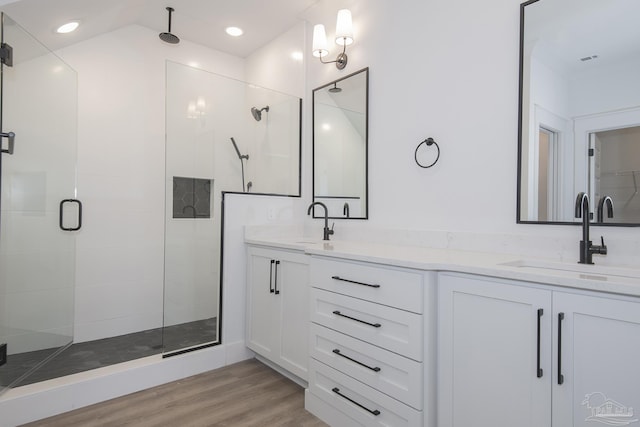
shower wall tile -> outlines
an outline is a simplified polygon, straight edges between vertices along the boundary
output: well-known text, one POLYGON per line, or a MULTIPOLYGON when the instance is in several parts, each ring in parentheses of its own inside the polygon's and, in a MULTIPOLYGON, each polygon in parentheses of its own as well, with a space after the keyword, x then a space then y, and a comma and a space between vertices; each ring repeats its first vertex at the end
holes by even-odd
POLYGON ((162 325, 162 313, 163 297, 161 292, 157 292, 157 281, 150 282, 127 282, 109 283, 99 286, 79 288, 76 294, 76 323, 75 338, 76 342, 80 342, 103 338, 148 329, 156 328, 162 325))

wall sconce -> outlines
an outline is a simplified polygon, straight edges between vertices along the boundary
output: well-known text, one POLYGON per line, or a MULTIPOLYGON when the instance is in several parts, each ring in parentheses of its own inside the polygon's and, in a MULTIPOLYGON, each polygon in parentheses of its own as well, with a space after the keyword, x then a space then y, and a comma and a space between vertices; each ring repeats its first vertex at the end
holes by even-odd
POLYGON ((338 11, 337 17, 335 43, 344 47, 342 51, 338 55, 335 61, 323 61, 323 56, 328 55, 327 39, 324 25, 318 24, 314 26, 312 50, 313 56, 318 57, 322 63, 326 64, 335 62, 337 69, 341 70, 345 68, 347 64, 348 58, 346 54, 346 46, 352 44, 354 40, 353 36, 352 19, 351 12, 347 9, 342 9, 338 11))

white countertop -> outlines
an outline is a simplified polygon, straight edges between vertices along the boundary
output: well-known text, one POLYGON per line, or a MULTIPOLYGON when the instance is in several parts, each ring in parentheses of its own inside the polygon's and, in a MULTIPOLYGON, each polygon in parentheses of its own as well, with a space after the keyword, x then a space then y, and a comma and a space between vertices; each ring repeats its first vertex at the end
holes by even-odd
POLYGON ((587 290, 634 296, 640 296, 640 269, 625 267, 617 267, 563 263, 548 259, 525 258, 514 255, 409 246, 379 244, 334 240, 326 242, 319 240, 291 237, 249 237, 244 240, 248 244, 265 246, 298 251, 313 255, 390 265, 428 271, 444 271, 464 273, 545 284, 587 290))

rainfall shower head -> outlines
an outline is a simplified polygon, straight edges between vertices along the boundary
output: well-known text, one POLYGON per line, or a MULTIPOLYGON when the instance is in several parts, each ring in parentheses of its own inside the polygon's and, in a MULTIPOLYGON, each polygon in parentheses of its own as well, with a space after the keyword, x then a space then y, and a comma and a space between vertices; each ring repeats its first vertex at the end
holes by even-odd
POLYGON ((266 106, 261 109, 254 107, 251 108, 251 113, 254 118, 256 121, 260 121, 262 117, 262 111, 270 112, 269 111, 269 106, 266 106))
POLYGON ((338 93, 342 91, 342 88, 337 87, 337 83, 334 82, 334 84, 332 88, 331 88, 327 90, 331 93, 338 93))
POLYGON ((171 18, 172 12, 175 10, 171 7, 165 7, 168 12, 168 30, 167 32, 163 32, 159 34, 159 38, 163 41, 167 43, 173 44, 177 44, 181 41, 180 40, 177 36, 171 33, 171 18))

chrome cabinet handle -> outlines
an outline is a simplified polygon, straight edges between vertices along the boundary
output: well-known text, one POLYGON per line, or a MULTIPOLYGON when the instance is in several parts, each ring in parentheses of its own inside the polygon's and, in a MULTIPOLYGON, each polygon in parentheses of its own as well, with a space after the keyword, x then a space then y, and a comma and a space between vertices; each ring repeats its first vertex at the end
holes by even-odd
POLYGON ((361 408, 372 414, 376 416, 380 415, 380 411, 376 409, 377 410, 372 410, 350 398, 341 393, 339 388, 335 387, 331 390, 341 397, 361 408))
POLYGON ((338 276, 332 276, 332 279, 339 281, 347 282, 349 283, 361 285, 374 288, 380 288, 380 285, 376 284, 370 284, 362 282, 342 278, 338 276))
POLYGON ((375 372, 380 372, 382 368, 378 367, 372 367, 364 363, 345 355, 338 349, 334 349, 333 352, 334 353, 348 360, 366 368, 375 372))
POLYGON ((342 314, 341 312, 336 310, 337 311, 333 311, 333 314, 339 316, 361 323, 377 328, 380 328, 382 325, 379 323, 372 323, 346 315, 342 314))

